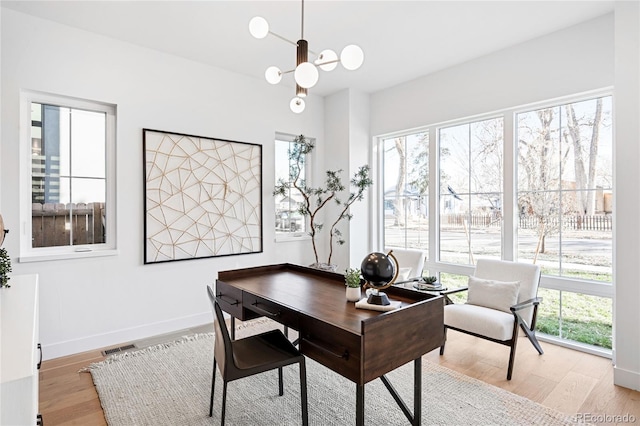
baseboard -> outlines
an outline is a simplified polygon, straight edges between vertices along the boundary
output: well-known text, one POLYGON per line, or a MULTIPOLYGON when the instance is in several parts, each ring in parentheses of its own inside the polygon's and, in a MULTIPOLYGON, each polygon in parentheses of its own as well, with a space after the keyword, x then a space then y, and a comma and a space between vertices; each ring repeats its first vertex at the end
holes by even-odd
POLYGON ((116 330, 111 332, 97 335, 88 336, 83 338, 48 344, 43 344, 42 347, 43 360, 47 360, 88 351, 130 342, 162 334, 170 333, 210 323, 212 322, 211 311, 184 317, 140 326, 127 329, 116 330))
POLYGON ((640 373, 621 369, 617 367, 614 367, 614 384, 620 386, 634 390, 640 391, 640 373))

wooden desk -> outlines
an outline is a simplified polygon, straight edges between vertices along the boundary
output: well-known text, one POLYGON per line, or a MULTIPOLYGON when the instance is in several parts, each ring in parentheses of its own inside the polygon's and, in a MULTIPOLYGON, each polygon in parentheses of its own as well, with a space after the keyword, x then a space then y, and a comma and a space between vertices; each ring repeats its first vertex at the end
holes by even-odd
POLYGON ((380 378, 412 424, 419 425, 421 420, 421 356, 441 346, 444 340, 443 309, 444 304, 441 296, 417 292, 402 288, 390 287, 385 290, 391 300, 401 300, 401 307, 393 311, 384 312, 356 309, 354 303, 346 301, 343 275, 289 264, 280 264, 260 267, 221 271, 216 282, 216 296, 222 309, 243 321, 261 316, 265 316, 298 331, 300 352, 356 383, 356 426, 364 425, 364 385, 373 379, 380 378), (384 374, 414 360, 414 409, 412 414, 384 374))

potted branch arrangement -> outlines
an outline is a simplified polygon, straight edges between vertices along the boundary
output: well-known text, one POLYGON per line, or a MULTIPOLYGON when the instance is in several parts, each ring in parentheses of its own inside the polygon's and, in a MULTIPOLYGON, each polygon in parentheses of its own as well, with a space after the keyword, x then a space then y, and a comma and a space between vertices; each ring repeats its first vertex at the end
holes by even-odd
POLYGON ((10 286, 8 282, 10 278, 8 275, 12 270, 10 258, 5 248, 0 248, 0 288, 9 288, 10 286))
POLYGON ((348 268, 345 272, 346 297, 348 301, 355 302, 360 301, 361 291, 361 270, 354 268, 348 268))
POLYGON ((346 187, 341 178, 342 170, 327 170, 324 186, 313 187, 307 184, 303 175, 305 156, 314 150, 314 143, 306 139, 304 134, 296 137, 288 153, 290 162, 289 181, 280 179, 274 188, 273 195, 285 197, 292 191, 299 193, 303 200, 298 207, 297 211, 304 217, 309 217, 309 234, 311 238, 315 259, 315 263, 309 266, 335 272, 336 266, 331 263, 333 252, 334 243, 341 245, 345 243, 341 232, 337 226, 343 220, 351 220, 352 216, 349 212, 350 205, 363 199, 366 189, 373 184, 370 174, 370 168, 367 164, 359 167, 350 181, 350 192, 346 199, 341 199, 341 192, 345 191, 346 187), (321 262, 318 252, 318 239, 325 226, 319 214, 329 203, 334 203, 341 208, 335 220, 327 220, 328 225, 329 253, 326 262, 321 262))
POLYGON ((442 290, 442 285, 437 282, 437 276, 422 276, 422 281, 418 281, 414 286, 420 290, 442 290))

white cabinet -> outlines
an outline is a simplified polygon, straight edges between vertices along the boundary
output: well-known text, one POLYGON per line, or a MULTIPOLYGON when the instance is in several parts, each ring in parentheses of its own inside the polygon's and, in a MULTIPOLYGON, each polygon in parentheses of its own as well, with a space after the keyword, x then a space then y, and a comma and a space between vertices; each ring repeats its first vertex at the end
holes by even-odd
POLYGON ((12 426, 35 425, 38 412, 38 370, 41 360, 41 350, 39 345, 38 308, 38 275, 13 275, 9 281, 10 288, 0 289, 0 426, 12 426))

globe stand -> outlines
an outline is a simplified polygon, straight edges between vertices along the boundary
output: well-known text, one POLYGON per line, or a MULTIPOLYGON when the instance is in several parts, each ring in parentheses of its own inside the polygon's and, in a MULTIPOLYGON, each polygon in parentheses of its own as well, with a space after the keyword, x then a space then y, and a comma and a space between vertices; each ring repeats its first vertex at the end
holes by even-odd
POLYGON ((385 292, 378 292, 380 291, 374 289, 370 295, 368 296, 367 303, 369 304, 387 306, 385 305, 390 305, 390 302, 385 292))
POLYGON ((399 265, 397 260, 390 249, 387 255, 377 252, 371 253, 365 257, 361 264, 361 273, 366 282, 364 287, 372 290, 367 298, 367 303, 372 305, 387 306, 391 304, 386 294, 380 291, 392 285, 397 280, 399 269, 399 265))

